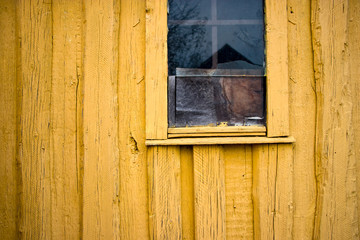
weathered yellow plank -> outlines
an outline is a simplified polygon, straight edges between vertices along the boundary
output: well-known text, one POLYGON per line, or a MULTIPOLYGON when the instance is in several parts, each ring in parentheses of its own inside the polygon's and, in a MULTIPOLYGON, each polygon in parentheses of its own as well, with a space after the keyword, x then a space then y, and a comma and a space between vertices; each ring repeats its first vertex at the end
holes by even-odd
POLYGON ((149 146, 154 145, 207 145, 230 144, 259 144, 280 143, 292 143, 296 140, 292 137, 273 138, 261 137, 206 137, 202 138, 198 138, 175 138, 163 140, 147 140, 145 144, 149 146))
POLYGON ((289 124, 288 91, 288 52, 287 29, 287 0, 274 1, 270 0, 265 0, 265 12, 266 32, 265 36, 266 44, 266 71, 267 79, 266 83, 267 93, 266 95, 267 99, 266 103, 267 105, 267 137, 285 136, 289 135, 289 124))
POLYGON ((146 150, 145 141, 145 83, 144 79, 145 73, 145 1, 141 0, 134 1, 121 1, 119 47, 119 83, 118 87, 119 97, 119 140, 120 162, 120 233, 121 239, 149 239, 149 234, 148 214, 147 177, 146 150))
POLYGON ((17 182, 16 159, 16 151, 17 147, 16 138, 16 89, 16 34, 15 30, 16 16, 16 6, 14 1, 0 0, 0 28, 2 32, 0 39, 0 167, 0 229, 0 235, 4 240, 11 239, 18 239, 16 216, 17 210, 17 182))
POLYGON ((348 33, 349 33, 348 37, 349 51, 350 55, 349 60, 350 73, 351 79, 352 99, 352 118, 353 140, 352 151, 355 156, 356 161, 356 165, 357 189, 357 200, 358 204, 357 209, 357 217, 358 229, 360 229, 360 209, 359 205, 360 201, 360 166, 359 162, 360 156, 360 85, 359 81, 360 77, 360 68, 358 67, 360 63, 360 37, 359 39, 360 31, 360 2, 355 0, 349 1, 348 33))
POLYGON ((225 187, 226 209, 226 239, 253 239, 253 214, 252 191, 252 145, 240 145, 238 146, 224 146, 225 172, 225 187))
POLYGON ((51 5, 41 1, 39 2, 22 0, 17 2, 17 28, 19 40, 19 44, 17 75, 19 79, 19 109, 20 119, 19 126, 20 130, 19 134, 19 169, 20 173, 19 180, 21 184, 19 187, 20 197, 19 221, 20 238, 31 239, 47 239, 51 238, 51 188, 52 154, 50 150, 51 108, 51 88, 52 66, 52 16, 51 5))
POLYGON ((292 145, 282 145, 273 144, 269 145, 253 145, 253 186, 254 208, 254 233, 255 239, 292 239, 293 219, 292 179, 293 175, 293 162, 292 145))
POLYGON ((81 201, 80 172, 80 162, 77 151, 77 113, 78 89, 80 78, 78 73, 81 69, 81 39, 82 9, 82 5, 80 1, 64 1, 58 0, 53 2, 53 55, 52 74, 51 101, 51 121, 52 125, 51 138, 52 170, 52 183, 51 188, 52 192, 51 196, 52 238, 65 239, 78 239, 80 236, 81 201))
POLYGON ((84 141, 83 212, 83 239, 120 239, 119 185, 120 181, 119 174, 118 131, 118 94, 117 90, 118 72, 118 57, 119 3, 115 1, 84 1, 84 15, 85 21, 84 30, 84 68, 84 107, 83 111, 84 141))
MULTIPOLYGON (((359 235, 357 194, 356 171, 357 162, 354 145, 355 137, 358 133, 354 131, 352 114, 356 113, 352 102, 355 89, 352 90, 353 82, 359 83, 357 76, 351 76, 350 62, 353 56, 359 56, 358 48, 349 48, 349 24, 355 19, 349 20, 349 1, 335 1, 331 2, 320 0, 314 2, 312 15, 314 24, 313 29, 314 61, 317 101, 316 157, 317 199, 314 238, 319 239, 358 239, 359 235)), ((359 31, 351 39, 358 38, 359 31)))
POLYGON ((316 191, 315 166, 314 164, 315 158, 314 152, 315 134, 316 99, 314 90, 315 86, 313 67, 313 56, 311 42, 310 1, 294 0, 288 0, 288 35, 289 57, 289 95, 290 127, 291 135, 295 137, 296 141, 296 148, 294 152, 294 207, 294 239, 312 239, 315 213, 316 191))
POLYGON ((146 0, 146 55, 145 59, 146 69, 145 81, 146 89, 146 139, 167 139, 167 67, 167 1, 151 0, 146 0))
POLYGON ((225 171, 224 166, 223 147, 219 146, 193 146, 194 166, 194 183, 195 205, 195 239, 226 239, 226 234, 225 217, 226 213, 225 204, 225 171))
POLYGON ((149 147, 147 153, 149 177, 149 211, 150 239, 182 239, 181 201, 180 156, 180 147, 173 147, 175 146, 168 147, 149 147))
POLYGON ((182 239, 194 239, 195 235, 194 210, 194 169, 193 154, 193 150, 191 146, 182 146, 180 149, 181 159, 180 157, 181 165, 181 200, 182 222, 182 239))

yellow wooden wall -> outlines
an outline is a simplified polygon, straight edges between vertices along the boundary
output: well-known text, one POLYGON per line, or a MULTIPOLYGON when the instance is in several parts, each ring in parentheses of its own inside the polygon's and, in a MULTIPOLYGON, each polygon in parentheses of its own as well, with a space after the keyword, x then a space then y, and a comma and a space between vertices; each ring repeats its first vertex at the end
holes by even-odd
POLYGON ((296 144, 288 144, 145 147, 145 31, 146 11, 145 0, 40 0, 0 0, 0 239, 253 239, 359 239, 360 221, 360 84, 360 2, 356 0, 287 0, 288 27, 290 134, 296 138, 296 144))

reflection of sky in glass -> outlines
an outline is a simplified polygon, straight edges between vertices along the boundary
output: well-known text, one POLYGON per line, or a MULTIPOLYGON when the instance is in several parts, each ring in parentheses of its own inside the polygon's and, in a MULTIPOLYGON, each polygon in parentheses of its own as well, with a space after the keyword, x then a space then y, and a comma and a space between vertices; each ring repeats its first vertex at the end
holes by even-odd
POLYGON ((185 20, 183 19, 192 20, 206 20, 211 19, 211 0, 170 0, 168 1, 170 12, 169 10, 169 14, 168 19, 171 20, 185 20))
POLYGON ((222 20, 224 19, 228 20, 251 19, 262 19, 263 17, 263 2, 261 1, 249 0, 218 0, 217 3, 217 18, 222 20))
POLYGON ((212 11, 212 4, 213 0, 169 0, 168 49, 169 71, 169 75, 175 75, 175 68, 211 68, 215 66, 217 68, 240 69, 255 69, 262 68, 264 64, 264 41, 263 37, 264 33, 263 18, 263 0, 217 0, 216 11, 212 11), (188 23, 185 27, 183 22, 176 22, 176 20, 205 20, 200 24, 198 22, 188 23), (212 57, 213 52, 217 53, 217 58, 212 57), (217 59, 218 65, 214 65, 214 59, 217 59), (245 23, 238 22, 245 19, 245 23), (232 20, 240 20, 234 23, 232 20), (255 21, 260 19, 260 23, 255 21), (247 20, 256 20, 252 22, 247 20))
POLYGON ((256 65, 262 66, 264 61, 264 52, 263 29, 263 25, 254 25, 250 26, 246 25, 236 26, 218 26, 218 49, 221 49, 224 45, 228 44, 238 52, 240 53, 249 60, 256 65))

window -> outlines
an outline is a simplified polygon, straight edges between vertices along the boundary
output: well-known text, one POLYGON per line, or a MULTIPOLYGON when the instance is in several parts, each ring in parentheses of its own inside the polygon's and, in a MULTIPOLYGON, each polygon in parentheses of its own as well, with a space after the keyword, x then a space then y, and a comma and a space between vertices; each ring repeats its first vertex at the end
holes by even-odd
MULTIPOLYGON (((181 28, 183 33, 190 31, 199 31, 199 40, 203 43, 197 45, 192 53, 179 54, 170 46, 171 36, 167 46, 168 20, 168 6, 166 0, 147 0, 146 47, 146 135, 148 140, 154 139, 167 139, 173 137, 241 136, 262 135, 269 137, 288 136, 288 99, 287 40, 287 18, 286 1, 265 1, 265 31, 266 61, 264 61, 263 44, 259 54, 249 55, 241 44, 223 39, 227 35, 242 34, 243 40, 253 38, 259 42, 263 38, 251 33, 260 32, 263 28, 263 20, 259 19, 262 11, 254 8, 246 11, 236 20, 239 10, 234 7, 229 7, 239 1, 223 0, 177 1, 183 4, 196 2, 200 7, 198 17, 183 18, 178 16, 173 16, 170 7, 169 24, 181 28), (256 101, 256 111, 245 114, 238 109, 247 108, 238 103, 239 86, 241 82, 250 85, 252 92, 260 96, 256 101), (194 115, 190 115, 192 102, 202 106, 207 105, 204 96, 197 99, 189 100, 189 89, 205 87, 203 94, 211 96, 212 106, 211 112, 200 112, 194 115), (168 94, 170 103, 178 101, 178 109, 170 105, 168 110, 168 94), (264 86, 264 62, 266 62, 266 92, 264 86), (176 128, 168 128, 168 120, 173 124, 176 128), (182 54, 191 60, 183 60, 182 54), (174 112, 178 111, 178 118, 174 117, 174 112), (203 85, 212 86, 209 90, 203 85), (224 13, 223 9, 232 9, 224 13), (168 67, 168 52, 170 62, 168 67), (263 108, 266 104, 266 114, 263 108), (266 118, 266 128, 263 126, 266 118)), ((178 42, 184 45, 189 43, 183 38, 178 42)), ((175 0, 169 0, 169 5, 173 4, 175 0)), ((253 1, 240 1, 249 4, 253 1)))
POLYGON ((265 65, 264 42, 264 16, 262 0, 245 1, 233 0, 190 0, 186 1, 180 0, 168 0, 168 69, 169 79, 168 83, 169 127, 204 126, 217 126, 221 125, 234 126, 265 125, 265 112, 264 69, 265 65))

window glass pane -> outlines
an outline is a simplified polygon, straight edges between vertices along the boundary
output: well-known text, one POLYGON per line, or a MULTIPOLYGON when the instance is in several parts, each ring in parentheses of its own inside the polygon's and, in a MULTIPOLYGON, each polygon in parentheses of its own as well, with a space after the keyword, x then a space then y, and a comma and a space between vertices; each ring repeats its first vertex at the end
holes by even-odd
POLYGON ((176 80, 175 94, 176 98, 175 102, 176 106, 173 121, 168 125, 179 127, 190 126, 211 125, 215 126, 225 121, 229 126, 256 125, 264 125, 264 77, 178 77, 176 80))
POLYGON ((171 20, 206 20, 211 19, 211 4, 209 4, 210 0, 168 0, 169 12, 168 19, 171 20))
POLYGON ((235 25, 233 26, 219 26, 217 31, 218 37, 218 47, 217 51, 218 55, 218 68, 222 69, 227 68, 234 69, 232 68, 241 69, 256 69, 263 68, 264 62, 264 54, 263 25, 235 25))
POLYGON ((169 75, 175 75, 176 68, 200 68, 204 61, 211 58, 212 52, 211 48, 212 44, 211 39, 211 27, 202 25, 185 26, 179 25, 169 25, 168 42, 168 58, 169 60, 168 65, 169 71, 169 75))
POLYGON ((169 83, 169 125, 175 127, 214 125, 225 122, 229 125, 264 125, 265 104, 264 75, 265 70, 263 7, 263 0, 169 0, 168 31, 168 63, 169 83))
POLYGON ((223 20, 224 19, 229 20, 252 19, 263 19, 263 1, 245 0, 217 0, 217 19, 223 20))

